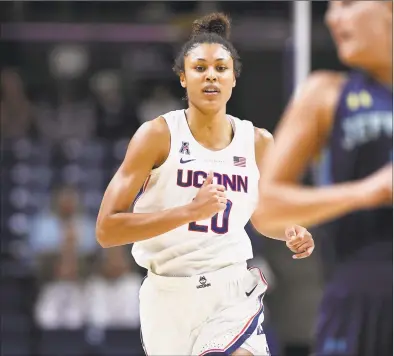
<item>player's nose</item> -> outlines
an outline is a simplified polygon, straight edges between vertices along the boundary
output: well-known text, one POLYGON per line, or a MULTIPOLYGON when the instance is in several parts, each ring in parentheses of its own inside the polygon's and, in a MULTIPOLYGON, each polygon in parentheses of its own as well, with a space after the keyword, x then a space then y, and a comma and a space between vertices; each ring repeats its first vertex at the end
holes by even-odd
POLYGON ((217 74, 215 70, 213 69, 215 68, 209 68, 207 71, 206 77, 206 81, 213 82, 217 80, 217 74))

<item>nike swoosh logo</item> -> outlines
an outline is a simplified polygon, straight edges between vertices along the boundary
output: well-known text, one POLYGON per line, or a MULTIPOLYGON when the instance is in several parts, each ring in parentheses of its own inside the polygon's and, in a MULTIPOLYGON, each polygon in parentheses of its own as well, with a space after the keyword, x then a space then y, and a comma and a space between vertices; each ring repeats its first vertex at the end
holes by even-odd
POLYGON ((246 296, 248 297, 252 294, 255 289, 256 289, 257 285, 249 292, 245 292, 246 296))
POLYGON ((193 161, 197 160, 195 159, 183 160, 183 158, 181 158, 180 161, 181 164, 183 164, 193 161))

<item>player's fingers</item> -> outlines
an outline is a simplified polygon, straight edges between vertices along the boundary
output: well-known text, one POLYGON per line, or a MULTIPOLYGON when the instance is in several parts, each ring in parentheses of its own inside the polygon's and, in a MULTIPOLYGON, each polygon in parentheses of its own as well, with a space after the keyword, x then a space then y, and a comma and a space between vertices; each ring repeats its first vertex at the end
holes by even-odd
POLYGON ((212 183, 213 179, 213 173, 211 170, 208 174, 208 175, 205 180, 202 186, 206 186, 212 183))
POLYGON ((297 233, 297 237, 299 237, 304 238, 307 232, 308 231, 304 228, 302 228, 298 230, 297 233))
POLYGON ((304 228, 296 225, 295 228, 296 232, 296 236, 291 238, 289 241, 289 243, 288 247, 296 247, 303 243, 304 243, 304 241, 308 239, 308 240, 311 239, 311 234, 304 228))
POLYGON ((293 244, 291 240, 286 242, 286 246, 293 252, 297 253, 298 251, 297 247, 298 249, 298 247, 302 242, 297 244, 293 244))
POLYGON ((311 235, 307 229, 303 227, 298 225, 294 225, 294 230, 295 228, 296 234, 297 236, 302 237, 306 236, 307 234, 311 235))
POLYGON ((223 185, 215 184, 211 184, 210 189, 212 191, 218 191, 223 192, 225 191, 225 187, 223 185))
POLYGON ((289 240, 293 238, 294 237, 296 237, 296 232, 294 226, 292 226, 287 228, 286 227, 285 234, 286 238, 290 239, 289 240))
POLYGON ((217 193, 213 195, 213 198, 216 199, 217 202, 226 202, 227 204, 227 199, 225 195, 222 195, 218 193, 217 193))
POLYGON ((226 193, 221 191, 217 191, 216 194, 217 196, 221 197, 226 198, 226 193))
POLYGON ((218 207, 218 211, 224 211, 226 209, 227 205, 227 203, 225 202, 219 202, 218 207))
POLYGON ((296 248, 296 249, 305 244, 312 241, 313 244, 313 240, 310 234, 308 232, 305 234, 307 235, 302 238, 301 237, 297 237, 293 239, 288 242, 289 243, 289 247, 296 248))
POLYGON ((305 241, 305 242, 295 247, 294 248, 295 251, 299 253, 306 251, 309 248, 313 246, 314 246, 313 240, 308 240, 310 241, 305 241))
POLYGON ((294 237, 290 239, 291 240, 286 241, 286 245, 290 248, 293 248, 297 246, 303 242, 303 239, 300 237, 294 237))
POLYGON ((218 197, 218 202, 221 204, 225 204, 226 206, 227 202, 227 199, 224 197, 218 197))
POLYGON ((293 255, 293 259, 300 259, 308 257, 311 255, 314 249, 314 246, 313 246, 311 247, 310 247, 305 251, 304 252, 293 255))

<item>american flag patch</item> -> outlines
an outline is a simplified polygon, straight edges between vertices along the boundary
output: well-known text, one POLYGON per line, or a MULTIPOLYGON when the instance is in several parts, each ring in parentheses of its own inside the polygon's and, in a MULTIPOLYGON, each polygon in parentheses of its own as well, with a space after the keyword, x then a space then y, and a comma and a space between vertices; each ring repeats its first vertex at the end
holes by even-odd
POLYGON ((241 167, 246 167, 246 159, 247 158, 243 157, 234 156, 233 159, 234 166, 241 167))

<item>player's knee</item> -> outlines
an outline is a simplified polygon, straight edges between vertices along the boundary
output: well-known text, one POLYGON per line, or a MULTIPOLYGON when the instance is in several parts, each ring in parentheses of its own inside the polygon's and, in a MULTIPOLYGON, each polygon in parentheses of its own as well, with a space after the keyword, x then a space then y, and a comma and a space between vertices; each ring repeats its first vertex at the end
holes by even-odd
POLYGON ((241 348, 237 349, 234 353, 233 352, 231 356, 255 356, 247 350, 243 349, 244 348, 241 348))

